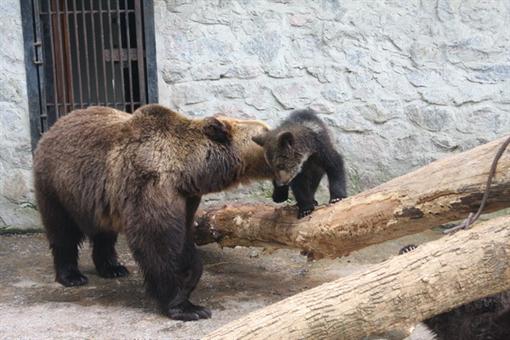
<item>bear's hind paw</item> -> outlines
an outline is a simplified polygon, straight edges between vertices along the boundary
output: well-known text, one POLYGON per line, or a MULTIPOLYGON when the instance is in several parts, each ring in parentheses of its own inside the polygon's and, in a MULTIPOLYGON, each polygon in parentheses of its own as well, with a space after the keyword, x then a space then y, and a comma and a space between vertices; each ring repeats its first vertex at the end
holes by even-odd
POLYGON ((58 274, 57 273, 56 281, 65 286, 66 287, 80 286, 84 285, 88 283, 88 278, 82 274, 79 270, 75 270, 65 271, 58 274))
POLYGON ((100 277, 107 278, 115 278, 124 277, 129 275, 129 271, 128 270, 125 266, 118 264, 114 265, 107 265, 100 267, 102 268, 97 268, 98 273, 100 277))
POLYGON ((202 306, 192 304, 190 301, 187 300, 182 303, 174 307, 169 308, 167 312, 168 315, 171 319, 185 321, 195 321, 201 319, 209 319, 212 315, 211 311, 207 308, 202 306))

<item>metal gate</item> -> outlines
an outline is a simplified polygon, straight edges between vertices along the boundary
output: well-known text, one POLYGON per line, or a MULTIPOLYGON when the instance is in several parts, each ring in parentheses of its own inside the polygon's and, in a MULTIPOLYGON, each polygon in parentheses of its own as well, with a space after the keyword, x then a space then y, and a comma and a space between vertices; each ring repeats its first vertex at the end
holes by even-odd
POLYGON ((75 109, 96 105, 110 106, 131 113, 143 104, 157 101, 153 12, 153 1, 141 0, 28 0, 21 1, 24 30, 28 85, 33 135, 36 139, 54 123, 59 117, 75 109), (33 96, 39 100, 36 106, 33 96), (37 86, 32 83, 35 79, 37 86))

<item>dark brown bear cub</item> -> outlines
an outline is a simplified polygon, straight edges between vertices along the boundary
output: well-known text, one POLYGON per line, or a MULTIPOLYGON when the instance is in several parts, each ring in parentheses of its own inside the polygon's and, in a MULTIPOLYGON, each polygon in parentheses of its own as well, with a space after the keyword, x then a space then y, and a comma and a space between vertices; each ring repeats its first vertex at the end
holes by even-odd
POLYGON ((330 203, 336 202, 346 197, 346 190, 344 166, 342 157, 335 149, 331 141, 327 127, 314 111, 310 109, 295 111, 275 129, 254 138, 255 142, 264 147, 265 156, 273 173, 275 188, 272 199, 276 202, 282 202, 288 199, 288 191, 290 186, 297 202, 298 208, 298 219, 308 215, 313 211, 316 204, 314 197, 316 190, 325 172, 328 176, 330 196, 330 203))
POLYGON ((118 262, 114 246, 119 232, 124 231, 131 250, 143 273, 149 293, 156 298, 163 312, 174 319, 195 320, 212 316, 209 310, 191 303, 188 299, 202 275, 202 263, 193 241, 192 221, 202 195, 224 189, 248 178, 263 177, 267 175, 262 149, 252 141, 252 137, 268 130, 263 122, 236 120, 222 117, 192 120, 159 105, 147 105, 130 114, 104 107, 91 107, 85 110, 77 110, 59 119, 41 138, 34 156, 34 174, 36 198, 53 255, 57 281, 66 286, 84 285, 88 280, 78 269, 78 247, 87 236, 91 241, 93 246, 93 260, 100 277, 116 277, 128 275, 127 269, 118 262))

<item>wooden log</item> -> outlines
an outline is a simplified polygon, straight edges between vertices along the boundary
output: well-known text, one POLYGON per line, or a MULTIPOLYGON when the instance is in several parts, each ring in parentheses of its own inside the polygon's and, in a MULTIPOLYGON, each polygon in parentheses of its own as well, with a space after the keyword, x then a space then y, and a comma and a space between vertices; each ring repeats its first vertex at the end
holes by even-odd
POLYGON ((212 332, 204 339, 359 339, 365 336, 383 334, 391 330, 404 329, 422 320, 467 302, 510 289, 510 215, 482 223, 471 229, 430 242, 407 254, 396 256, 382 263, 376 264, 363 271, 311 289, 251 313, 212 332))
MULTIPOLYGON (((225 246, 250 245, 300 248, 315 258, 341 256, 369 245, 415 233, 449 222, 465 218, 468 212, 475 211, 479 206, 493 158, 505 138, 502 138, 467 151, 444 158, 398 178, 332 205, 320 207, 309 216, 298 220, 294 208, 277 206, 269 204, 239 205, 228 205, 221 208, 213 209, 198 215, 195 239, 198 245, 216 241, 225 246)), ((510 206, 510 158, 507 151, 500 160, 485 211, 489 212, 510 206)))

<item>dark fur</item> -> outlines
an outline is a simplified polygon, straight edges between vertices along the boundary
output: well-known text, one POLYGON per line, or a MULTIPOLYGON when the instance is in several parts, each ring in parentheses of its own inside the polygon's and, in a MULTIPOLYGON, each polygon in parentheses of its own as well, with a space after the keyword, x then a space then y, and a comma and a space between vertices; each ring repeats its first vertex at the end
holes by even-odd
POLYGON ((244 128, 237 120, 231 124, 225 119, 210 118, 199 120, 191 120, 159 105, 149 105, 139 109, 132 115, 109 108, 95 107, 75 111, 59 119, 41 139, 34 155, 35 192, 39 208, 53 255, 57 281, 66 286, 83 285, 88 280, 78 269, 78 247, 87 236, 93 242, 93 261, 101 277, 118 277, 128 275, 127 269, 118 262, 114 246, 119 232, 124 231, 135 259, 141 267, 149 293, 156 298, 163 312, 175 319, 190 320, 210 317, 211 313, 206 308, 194 305, 188 300, 202 274, 202 263, 193 242, 192 221, 203 194, 222 190, 242 180, 247 170, 257 168, 260 176, 264 168, 246 162, 245 152, 251 155, 250 162, 259 164, 263 159, 262 149, 251 141, 251 137, 268 130, 254 120, 244 128))
POLYGON ((331 204, 347 197, 346 190, 344 163, 342 157, 335 149, 326 126, 312 109, 295 111, 275 129, 254 138, 255 142, 264 147, 265 156, 273 173, 275 188, 272 199, 276 202, 282 202, 287 200, 289 187, 290 186, 298 204, 298 219, 311 213, 317 203, 313 197, 324 174, 328 175, 331 204))
MULTIPOLYGON (((510 339, 510 291, 501 293, 490 296, 462 305, 449 311, 445 312, 423 321, 423 323, 433 331, 439 340, 506 340, 510 339)), ((399 255, 416 249, 416 245, 408 245, 400 250, 399 255)))

